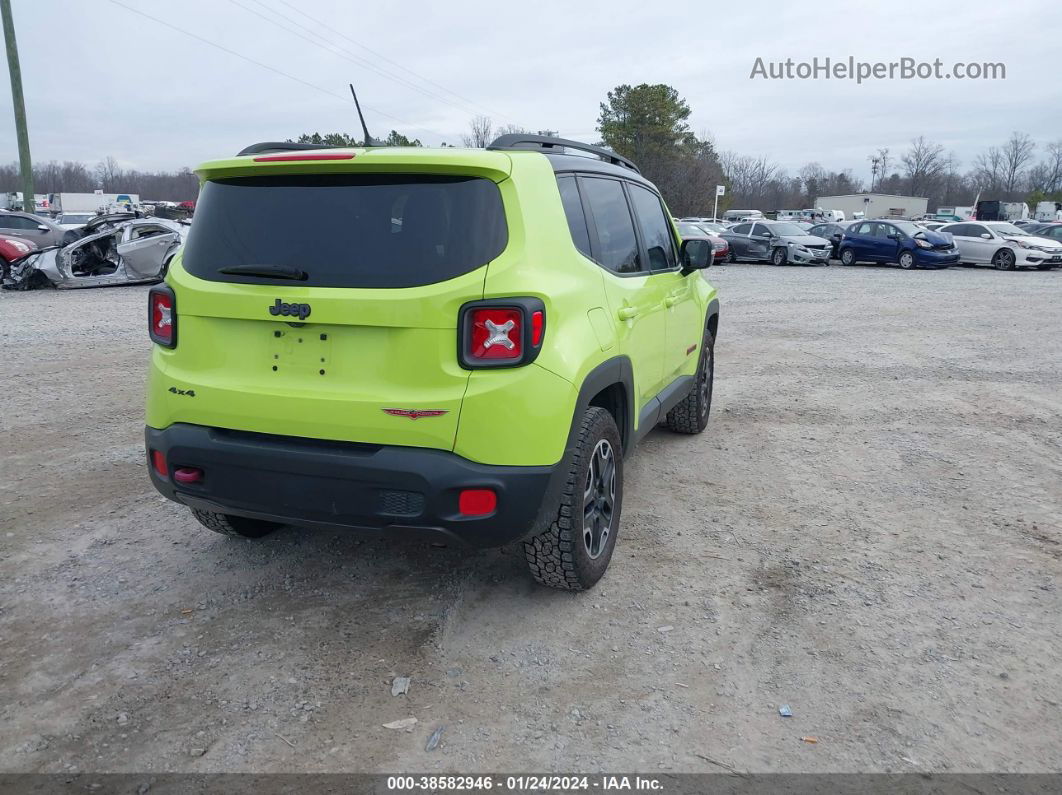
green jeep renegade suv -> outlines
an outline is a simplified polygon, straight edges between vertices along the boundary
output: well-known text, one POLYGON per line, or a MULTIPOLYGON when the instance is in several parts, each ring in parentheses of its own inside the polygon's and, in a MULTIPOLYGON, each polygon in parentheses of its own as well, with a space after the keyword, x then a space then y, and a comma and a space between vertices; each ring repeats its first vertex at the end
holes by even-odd
POLYGON ((188 506, 200 523, 217 532, 257 538, 284 524, 348 528, 459 541, 479 548, 521 541, 533 576, 543 584, 566 589, 588 589, 603 575, 614 549, 621 515, 623 456, 660 421, 682 434, 702 432, 709 416, 718 312, 716 292, 698 272, 712 261, 707 241, 680 242, 662 198, 631 162, 609 151, 562 139, 507 134, 485 150, 402 148, 327 149, 297 144, 258 144, 197 170, 203 185, 188 243, 148 298, 152 349, 146 412, 146 444, 151 480, 164 496, 188 506))

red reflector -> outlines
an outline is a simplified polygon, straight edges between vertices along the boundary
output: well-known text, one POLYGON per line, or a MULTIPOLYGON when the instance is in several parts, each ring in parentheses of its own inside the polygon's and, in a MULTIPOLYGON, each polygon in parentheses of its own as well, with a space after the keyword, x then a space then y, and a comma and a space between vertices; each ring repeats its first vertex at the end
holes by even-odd
POLYGON ((151 450, 151 459, 153 468, 160 477, 168 477, 168 468, 164 454, 160 451, 156 450, 151 450))
POLYGON ((343 154, 335 153, 320 153, 316 154, 284 155, 277 155, 259 156, 253 158, 255 162, 296 161, 317 161, 338 160, 353 159, 356 155, 352 153, 343 154))
POLYGON ((531 342, 533 346, 537 346, 541 344, 543 331, 544 319, 544 315, 542 311, 536 311, 532 313, 531 322, 531 342))
POLYGON ((471 335, 469 355, 473 358, 493 360, 518 359, 522 358, 522 312, 518 309, 509 308, 489 309, 478 308, 472 311, 471 335))
POLYGON ((200 483, 203 479, 203 472, 201 469, 188 467, 181 467, 174 470, 173 477, 175 482, 183 484, 189 484, 200 483))
POLYGON ((160 344, 173 346, 173 296, 165 292, 159 291, 150 293, 150 335, 152 340, 160 344))
POLYGON ((489 489, 465 489, 459 495, 459 511, 462 516, 484 516, 494 512, 497 505, 497 498, 495 492, 489 489))

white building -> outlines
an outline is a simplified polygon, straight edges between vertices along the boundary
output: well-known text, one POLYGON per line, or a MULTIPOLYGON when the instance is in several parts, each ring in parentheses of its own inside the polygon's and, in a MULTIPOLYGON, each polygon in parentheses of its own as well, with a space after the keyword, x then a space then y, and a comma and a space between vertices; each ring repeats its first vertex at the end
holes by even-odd
POLYGON ((815 201, 815 207, 830 210, 841 210, 847 219, 857 218, 860 212, 864 218, 919 218, 927 213, 928 199, 919 197, 869 193, 818 197, 815 201))

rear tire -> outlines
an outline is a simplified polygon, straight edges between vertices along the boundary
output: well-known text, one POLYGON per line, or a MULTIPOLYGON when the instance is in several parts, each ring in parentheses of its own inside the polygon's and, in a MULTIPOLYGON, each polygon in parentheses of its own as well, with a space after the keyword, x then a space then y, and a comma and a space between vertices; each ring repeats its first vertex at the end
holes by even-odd
POLYGON ((735 264, 737 261, 736 255, 732 247, 728 251, 724 261, 728 264, 735 264))
POLYGON ((220 534, 233 537, 260 538, 272 532, 282 526, 282 524, 190 508, 193 515, 203 526, 212 531, 220 534))
POLYGON ((710 412, 714 381, 714 338, 706 329, 702 342, 702 347, 693 389, 683 400, 670 410, 666 416, 666 423, 669 429, 675 432, 689 434, 700 434, 706 427, 710 412))
POLYGON ((849 248, 841 249, 840 256, 841 265, 850 266, 856 264, 856 257, 853 250, 849 248))
POLYGON ((589 589, 600 579, 607 569, 616 543, 622 506, 622 444, 617 426, 611 414, 600 407, 589 407, 581 420, 574 453, 568 464, 566 480, 552 522, 546 531, 524 542, 525 555, 531 574, 538 583, 554 588, 577 591, 589 589))

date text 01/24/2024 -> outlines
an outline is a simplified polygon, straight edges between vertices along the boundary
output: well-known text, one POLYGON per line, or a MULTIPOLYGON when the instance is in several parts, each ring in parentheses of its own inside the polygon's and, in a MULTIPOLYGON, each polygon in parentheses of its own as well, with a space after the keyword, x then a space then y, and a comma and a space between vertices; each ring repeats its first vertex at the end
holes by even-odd
POLYGON ((451 775, 447 776, 388 776, 386 789, 394 791, 458 791, 497 790, 502 792, 545 791, 567 792, 572 791, 632 791, 661 792, 663 788, 662 782, 654 778, 638 776, 613 775, 583 776, 530 775, 526 776, 468 776, 451 775))

